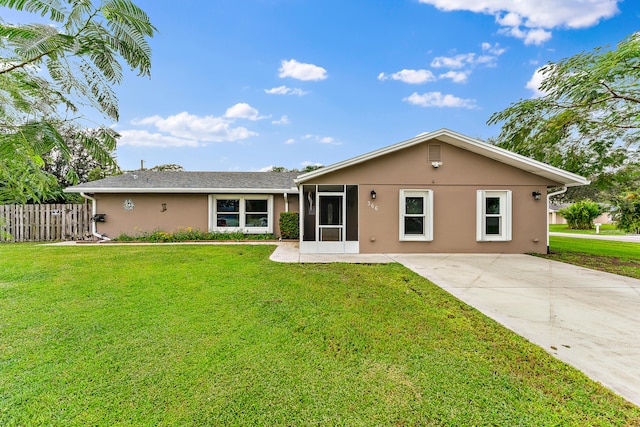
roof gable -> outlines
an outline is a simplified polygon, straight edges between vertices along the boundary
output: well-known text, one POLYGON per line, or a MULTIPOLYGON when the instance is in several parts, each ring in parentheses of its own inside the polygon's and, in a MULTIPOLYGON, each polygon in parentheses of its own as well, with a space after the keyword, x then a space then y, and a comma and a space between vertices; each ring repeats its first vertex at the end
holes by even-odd
POLYGON ((311 172, 298 176, 295 182, 300 184, 332 172, 346 168, 419 144, 432 140, 437 140, 468 151, 472 152, 544 178, 569 186, 585 185, 590 182, 586 178, 495 146, 482 141, 465 136, 447 129, 442 129, 437 131, 423 134, 408 140, 401 142, 321 168, 311 172))

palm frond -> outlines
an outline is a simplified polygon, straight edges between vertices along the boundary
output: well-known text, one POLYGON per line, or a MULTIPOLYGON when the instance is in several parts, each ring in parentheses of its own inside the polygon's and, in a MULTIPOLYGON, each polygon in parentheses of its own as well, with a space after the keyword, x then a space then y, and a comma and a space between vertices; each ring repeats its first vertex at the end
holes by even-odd
POLYGON ((62 2, 58 0, 0 0, 0 6, 4 6, 10 8, 21 11, 25 11, 31 13, 38 13, 42 16, 49 15, 50 20, 57 22, 63 22, 67 12, 62 2))
POLYGON ((104 76, 94 65, 86 61, 78 67, 84 78, 85 85, 79 85, 76 89, 80 90, 91 102, 98 109, 117 122, 119 116, 118 111, 118 102, 114 91, 109 81, 104 76))

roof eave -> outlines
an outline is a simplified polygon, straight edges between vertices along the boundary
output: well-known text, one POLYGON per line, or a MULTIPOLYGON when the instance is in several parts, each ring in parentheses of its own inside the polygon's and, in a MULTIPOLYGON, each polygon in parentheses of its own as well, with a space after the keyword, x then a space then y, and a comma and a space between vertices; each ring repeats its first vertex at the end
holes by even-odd
POLYGON ((197 194, 211 194, 215 193, 240 194, 273 194, 298 193, 298 190, 295 186, 288 189, 267 189, 245 188, 121 188, 113 187, 109 188, 87 187, 68 187, 62 191, 66 193, 108 193, 112 194, 121 193, 148 193, 197 194))

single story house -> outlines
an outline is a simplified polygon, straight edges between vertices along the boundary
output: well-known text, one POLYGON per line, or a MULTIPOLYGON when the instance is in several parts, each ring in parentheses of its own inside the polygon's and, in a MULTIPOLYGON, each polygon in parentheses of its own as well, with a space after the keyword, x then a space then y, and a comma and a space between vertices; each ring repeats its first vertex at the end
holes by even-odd
POLYGON ((281 212, 300 212, 300 252, 308 253, 545 253, 548 245, 548 195, 562 193, 567 187, 589 184, 585 178, 446 129, 441 129, 301 175, 284 172, 172 172, 136 171, 66 188, 65 192, 79 192, 92 201, 96 220, 94 234, 102 238, 160 230, 169 232, 188 227, 211 231, 279 234, 278 221, 281 212))

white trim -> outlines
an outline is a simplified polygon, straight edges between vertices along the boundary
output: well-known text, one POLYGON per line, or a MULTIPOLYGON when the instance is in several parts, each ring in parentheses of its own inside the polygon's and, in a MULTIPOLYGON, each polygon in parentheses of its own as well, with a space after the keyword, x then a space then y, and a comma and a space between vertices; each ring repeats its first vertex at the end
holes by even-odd
POLYGON ((288 189, 281 189, 229 188, 138 188, 118 188, 114 187, 106 188, 97 188, 81 187, 83 188, 67 187, 62 192, 69 193, 81 192, 88 193, 171 193, 173 194, 186 193, 190 194, 195 193, 202 194, 218 193, 255 194, 278 194, 293 193, 297 195, 298 191, 295 187, 288 189))
POLYGON ((250 234, 268 234, 273 233, 274 216, 273 195, 235 194, 212 194, 208 196, 209 202, 209 232, 216 232, 227 233, 240 232, 250 234), (239 225, 234 227, 228 226, 217 226, 217 216, 216 201, 219 199, 226 200, 230 199, 235 200, 239 200, 239 209, 238 213, 239 219, 239 225), (247 200, 267 200, 267 227, 247 227, 245 221, 246 221, 245 202, 247 200))
POLYGON ((426 189, 402 189, 399 193, 399 241, 433 241, 433 191, 426 189), (407 215, 405 210, 406 204, 405 202, 406 198, 412 196, 423 197, 423 215, 425 220, 424 225, 424 233, 421 235, 406 235, 404 228, 405 222, 404 220, 407 215))
POLYGON ((497 241, 512 241, 512 190, 477 190, 476 217, 476 239, 478 242, 497 241), (500 197, 500 203, 501 233, 497 235, 487 235, 485 231, 486 207, 486 197, 500 197))
POLYGON ((367 161, 402 149, 428 141, 437 140, 484 156, 564 185, 573 186, 589 184, 589 180, 583 177, 529 158, 498 147, 480 140, 474 139, 447 129, 441 129, 434 132, 426 133, 405 141, 336 163, 299 176, 293 181, 299 184, 329 173, 367 161))

